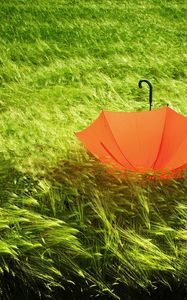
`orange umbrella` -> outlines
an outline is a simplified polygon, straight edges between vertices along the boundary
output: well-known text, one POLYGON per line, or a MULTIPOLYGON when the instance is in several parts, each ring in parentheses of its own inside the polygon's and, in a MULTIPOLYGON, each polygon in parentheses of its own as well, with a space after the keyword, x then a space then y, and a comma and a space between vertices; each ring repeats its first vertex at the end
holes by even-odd
POLYGON ((152 102, 152 86, 148 80, 142 80, 138 83, 140 88, 143 81, 149 84, 150 90, 150 111, 136 112, 116 112, 102 111, 96 120, 88 127, 82 131, 76 133, 77 136, 90 152, 98 158, 101 162, 109 165, 118 170, 127 170, 142 173, 160 173, 159 177, 167 178, 174 177, 181 170, 187 167, 187 118, 166 106, 155 110, 151 110, 152 102))

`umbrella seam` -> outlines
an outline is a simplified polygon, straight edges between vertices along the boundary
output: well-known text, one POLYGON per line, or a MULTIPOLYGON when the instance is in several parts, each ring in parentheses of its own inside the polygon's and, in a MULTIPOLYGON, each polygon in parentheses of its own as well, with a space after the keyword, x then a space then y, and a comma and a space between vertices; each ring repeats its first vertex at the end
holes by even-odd
POLYGON ((125 159, 131 166, 132 167, 135 169, 133 170, 137 170, 134 165, 132 165, 128 159, 126 158, 118 144, 114 135, 107 119, 105 115, 105 113, 103 110, 103 115, 106 121, 106 123, 108 126, 110 132, 115 142, 117 147, 122 155, 125 159))
POLYGON ((100 143, 101 145, 110 156, 119 164, 125 168, 125 167, 126 166, 121 163, 119 163, 121 162, 117 160, 117 159, 110 151, 101 141, 100 143))
POLYGON ((187 163, 185 163, 180 166, 176 168, 171 170, 173 172, 175 172, 179 170, 179 171, 183 171, 186 166, 187 166, 187 163))
POLYGON ((165 115, 165 119, 163 129, 161 138, 160 143, 157 154, 156 158, 154 162, 151 167, 153 170, 158 160, 161 149, 163 142, 164 135, 166 126, 167 112, 167 106, 166 108, 165 115))
MULTIPOLYGON (((175 154, 178 152, 183 145, 185 141, 186 140, 182 140, 179 145, 177 149, 176 150, 175 154)), ((168 164, 172 162, 173 156, 171 157, 170 158, 167 162, 167 165, 170 165, 168 164)), ((185 162, 184 164, 183 164, 180 166, 176 167, 173 169, 171 170, 173 170, 177 169, 186 164, 185 162)))
MULTIPOLYGON (((136 114, 134 120, 135 118, 135 129, 137 134, 136 135, 137 144, 138 152, 141 153, 142 153, 141 149, 142 149, 140 140, 139 136, 140 137, 139 133, 139 129, 138 124, 137 116, 136 114)), ((138 163, 139 167, 141 165, 140 160, 139 158, 138 163)), ((138 156, 141 157, 141 155, 138 156)))

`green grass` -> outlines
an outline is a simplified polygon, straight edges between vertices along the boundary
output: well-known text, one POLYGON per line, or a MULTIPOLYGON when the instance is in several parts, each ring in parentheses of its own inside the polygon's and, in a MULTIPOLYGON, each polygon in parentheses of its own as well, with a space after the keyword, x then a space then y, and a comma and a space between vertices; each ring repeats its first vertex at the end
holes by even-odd
MULTIPOLYGON (((148 289, 156 286, 160 282, 167 286, 174 280, 175 283, 186 282, 187 273, 185 260, 187 235, 186 178, 177 181, 155 182, 130 179, 124 180, 111 176, 93 158, 87 155, 73 133, 89 125, 98 115, 101 109, 120 111, 133 111, 148 110, 148 92, 146 88, 138 89, 138 80, 148 78, 153 83, 153 107, 157 108, 167 103, 178 112, 187 115, 186 94, 187 75, 186 60, 186 50, 187 42, 186 25, 187 9, 184 1, 116 1, 96 1, 24 0, 1 0, 0 7, 0 127, 1 169, 0 188, 1 213, 0 226, 1 233, 0 248, 0 270, 2 277, 7 274, 23 283, 25 287, 32 288, 41 293, 41 287, 36 288, 38 282, 47 289, 43 293, 52 295, 54 289, 62 285, 66 289, 73 289, 73 283, 79 278, 85 290, 109 293, 113 297, 119 297, 117 286, 148 289)), ((7 294, 7 299, 11 298, 5 285, 1 284, 2 293, 7 294)))

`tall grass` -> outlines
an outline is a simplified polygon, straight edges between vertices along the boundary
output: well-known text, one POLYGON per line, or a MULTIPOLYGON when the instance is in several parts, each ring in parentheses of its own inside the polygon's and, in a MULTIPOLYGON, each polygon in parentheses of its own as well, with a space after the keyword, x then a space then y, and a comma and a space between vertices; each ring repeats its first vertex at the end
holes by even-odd
POLYGON ((74 132, 88 125, 98 114, 101 109, 116 110, 139 110, 148 109, 147 91, 138 89, 137 84, 140 78, 147 78, 152 81, 154 88, 153 95, 155 108, 167 103, 180 112, 187 113, 185 102, 186 72, 186 44, 185 23, 186 9, 185 4, 174 1, 145 1, 141 2, 135 1, 128 2, 108 1, 98 3, 97 1, 49 1, 43 0, 39 2, 35 0, 33 2, 14 0, 12 1, 1 1, 1 34, 0 38, 1 48, 1 67, 0 71, 1 85, 0 97, 1 113, 1 126, 2 130, 0 144, 7 157, 15 157, 17 166, 40 171, 42 165, 54 165, 60 157, 68 158, 68 153, 78 147, 74 132))
POLYGON ((186 189, 186 177, 177 180, 161 181, 149 181, 141 177, 130 177, 123 178, 111 174, 92 157, 88 156, 73 134, 91 123, 102 109, 121 111, 148 110, 147 89, 139 90, 137 86, 139 79, 148 78, 153 84, 153 103, 155 108, 166 104, 183 114, 187 113, 185 101, 186 83, 186 7, 184 2, 176 1, 86 1, 35 0, 31 2, 24 0, 2 0, 0 4, 1 29, 0 34, 0 126, 1 130, 0 139, 1 154, 0 167, 0 275, 0 290, 2 299, 14 299, 18 289, 22 291, 22 297, 60 298, 62 293, 65 298, 99 296, 116 299, 140 298, 141 292, 155 291, 159 285, 170 287, 186 286, 186 226, 187 222, 186 189))
MULTIPOLYGON (((51 296, 56 287, 74 290, 74 283, 82 281, 82 296, 90 288, 90 293, 103 293, 119 300, 128 287, 147 290, 156 288, 159 283, 169 286, 174 283, 178 284, 186 281, 186 233, 185 228, 187 220, 186 207, 186 176, 180 180, 158 181, 154 182, 139 178, 136 182, 129 178, 123 178, 115 177, 91 158, 89 164, 86 158, 81 162, 75 159, 69 162, 63 161, 56 167, 49 170, 48 175, 35 180, 26 174, 15 172, 16 178, 6 178, 7 184, 4 189, 7 193, 6 200, 1 203, 1 234, 2 238, 1 247, 1 268, 2 274, 8 273, 22 281, 25 286, 34 288, 40 282, 43 292, 51 296)), ((42 289, 38 287, 38 295, 42 289)), ((4 171, 8 174, 7 166, 4 171)), ((6 167, 8 162, 4 162, 6 167)))

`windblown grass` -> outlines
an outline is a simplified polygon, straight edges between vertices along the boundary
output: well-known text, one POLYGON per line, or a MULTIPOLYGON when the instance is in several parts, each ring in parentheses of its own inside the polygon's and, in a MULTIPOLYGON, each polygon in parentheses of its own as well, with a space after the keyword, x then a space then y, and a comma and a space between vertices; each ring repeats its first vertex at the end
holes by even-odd
POLYGON ((147 88, 139 90, 137 86, 139 79, 148 78, 153 84, 154 108, 159 107, 167 103, 178 112, 187 113, 185 98, 186 86, 186 8, 185 2, 175 1, 101 1, 35 0, 31 2, 24 0, 2 0, 0 4, 1 29, 0 34, 0 115, 1 134, 0 139, 1 154, 0 169, 0 229, 1 233, 0 248, 0 267, 1 279, 0 288, 3 299, 15 299, 14 282, 24 291, 29 290, 45 299, 50 296, 58 298, 54 291, 68 291, 67 297, 76 297, 74 291, 87 299, 89 295, 105 294, 106 298, 127 299, 131 294, 130 288, 142 291, 154 290, 160 284, 167 286, 185 286, 187 274, 186 257, 187 233, 186 178, 162 182, 128 178, 124 179, 111 175, 91 157, 87 155, 75 137, 74 132, 83 128, 96 118, 101 109, 134 111, 148 109, 147 88))
MULTIPOLYGON (((180 180, 160 181, 152 182, 139 178, 136 183, 128 178, 124 179, 111 175, 94 160, 86 158, 81 162, 75 159, 71 161, 61 161, 57 167, 51 169, 47 176, 35 180, 26 174, 19 173, 12 167, 7 170, 8 162, 4 162, 4 168, 0 171, 8 177, 2 179, 2 183, 7 182, 4 187, 5 199, 1 201, 1 272, 4 277, 7 272, 12 280, 19 279, 25 287, 35 289, 39 296, 42 289, 43 295, 53 295, 53 291, 57 288, 70 289, 73 298, 74 283, 82 282, 79 292, 83 296, 90 287, 90 294, 103 293, 112 298, 121 299, 122 295, 127 292, 127 288, 148 290, 157 288, 159 284, 168 285, 185 283, 187 274, 186 261, 186 226, 187 222, 186 189, 186 176, 180 180), (15 179, 6 175, 15 175, 15 179), (39 282, 42 287, 37 287, 39 282)), ((5 299, 11 299, 9 293, 5 299)))
POLYGON ((131 3, 114 1, 101 2, 93 1, 40 1, 34 0, 33 2, 14 0, 12 1, 1 1, 0 15, 1 19, 1 67, 0 71, 1 85, 0 99, 1 111, 1 134, 0 147, 7 157, 15 157, 17 165, 35 171, 38 165, 53 165, 60 157, 68 158, 68 153, 78 147, 74 132, 89 124, 98 114, 101 109, 116 110, 139 110, 148 109, 147 88, 140 90, 137 86, 139 78, 147 78, 152 81, 154 88, 154 108, 167 103, 180 112, 187 113, 185 102, 186 74, 186 36, 185 23, 186 9, 185 4, 174 1, 148 1, 129 1, 131 3))

